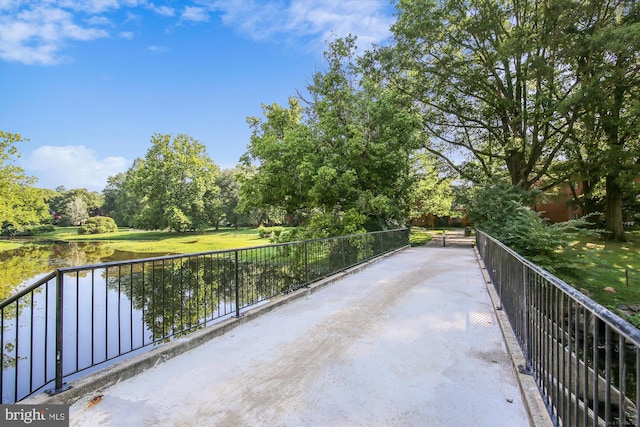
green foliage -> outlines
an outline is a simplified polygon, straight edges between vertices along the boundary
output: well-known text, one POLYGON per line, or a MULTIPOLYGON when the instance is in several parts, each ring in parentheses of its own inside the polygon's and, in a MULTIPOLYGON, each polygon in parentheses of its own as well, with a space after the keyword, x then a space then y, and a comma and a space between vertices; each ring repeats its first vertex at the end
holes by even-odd
POLYGON ((346 211, 336 211, 329 213, 320 213, 313 216, 305 230, 306 238, 322 238, 334 236, 342 236, 367 232, 364 227, 367 217, 356 209, 353 208, 346 211))
POLYGON ((397 5, 398 20, 392 27, 396 44, 380 51, 381 70, 391 83, 407 93, 422 107, 424 126, 429 139, 425 139, 425 148, 441 157, 467 179, 477 181, 500 174, 508 176, 512 184, 528 188, 537 182, 556 158, 558 150, 566 140, 577 117, 578 101, 575 77, 566 72, 561 56, 564 41, 562 30, 574 22, 573 12, 578 2, 569 1, 566 8, 559 6, 559 2, 488 0, 473 0, 462 2, 454 0, 424 1, 400 0, 397 5), (469 161, 473 161, 477 167, 469 169, 469 161))
POLYGON ((277 242, 281 234, 285 229, 284 227, 280 226, 266 227, 261 225, 258 229, 258 233, 261 238, 268 238, 275 242, 276 240, 277 242))
POLYGON ((586 253, 575 250, 573 244, 580 235, 593 234, 594 232, 584 228, 587 224, 585 219, 576 220, 550 225, 544 222, 538 214, 529 207, 535 198, 535 192, 525 190, 504 182, 495 182, 490 185, 476 189, 467 202, 467 208, 469 216, 474 225, 502 242, 526 258, 555 274, 570 276, 577 274, 590 259, 586 253))
POLYGON ((296 99, 290 99, 288 109, 277 105, 263 106, 264 120, 253 117, 247 118, 252 130, 251 142, 242 163, 249 172, 244 176, 241 188, 241 203, 245 209, 283 209, 291 221, 300 224, 308 238, 395 227, 406 222, 409 206, 409 159, 411 150, 418 145, 416 140, 421 126, 420 117, 414 110, 404 94, 386 88, 376 74, 367 72, 367 61, 355 59, 355 38, 333 40, 325 54, 327 70, 315 74, 309 89, 311 96, 306 109, 296 99))
POLYGON ((143 201, 136 192, 136 183, 138 173, 144 162, 140 159, 136 159, 131 168, 127 171, 108 178, 107 185, 103 191, 105 201, 103 205, 106 214, 112 217, 118 225, 122 226, 133 227, 137 225, 136 221, 144 207, 143 201))
POLYGON ((26 227, 43 223, 49 220, 50 216, 44 200, 45 191, 32 187, 36 179, 25 175, 24 170, 13 163, 14 159, 20 157, 16 144, 25 140, 19 134, 11 133, 0 130, 0 222, 3 234, 8 235, 23 231, 26 227))
POLYGON ((151 230, 168 228, 178 231, 204 229, 209 224, 219 224, 222 214, 220 189, 215 183, 220 171, 207 154, 205 146, 191 137, 181 134, 175 136, 156 134, 151 137, 152 146, 147 152, 144 159, 137 159, 127 172, 110 178, 105 193, 105 203, 118 224, 151 230))
POLYGON ((187 230, 192 229, 192 223, 189 217, 176 206, 171 206, 169 210, 167 218, 168 223, 168 227, 178 232, 182 232, 187 230))
POLYGON ((110 217, 96 216, 87 219, 78 229, 78 234, 99 234, 115 232, 118 228, 114 220, 110 217))
POLYGON ((452 216, 452 206, 454 198, 452 186, 452 179, 441 173, 438 167, 438 161, 436 157, 429 153, 423 151, 421 152, 416 152, 412 158, 413 162, 411 172, 412 177, 414 181, 410 195, 410 218, 416 218, 431 214, 438 216, 452 216))
POLYGON ((89 216, 95 216, 100 214, 100 208, 103 203, 103 199, 100 194, 83 188, 67 190, 62 186, 56 188, 55 192, 50 193, 48 203, 49 209, 55 216, 54 223, 61 226, 76 225, 81 225, 89 216))

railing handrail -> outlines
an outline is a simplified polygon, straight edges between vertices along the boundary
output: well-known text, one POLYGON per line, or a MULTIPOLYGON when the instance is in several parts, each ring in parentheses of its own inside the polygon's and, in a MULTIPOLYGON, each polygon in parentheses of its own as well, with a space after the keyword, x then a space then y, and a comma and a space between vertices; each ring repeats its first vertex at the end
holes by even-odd
POLYGON ((533 376, 554 425, 640 425, 640 330, 627 321, 544 269, 523 257, 503 243, 481 230, 476 230, 477 248, 500 300, 500 309, 505 312, 525 357, 527 366, 519 366, 519 371, 533 376))
POLYGON ((536 264, 528 260, 503 243, 491 236, 483 230, 477 228, 477 231, 481 233, 519 261, 552 283, 575 301, 579 303, 597 315, 610 326, 623 335, 635 345, 640 347, 640 330, 629 322, 587 296, 574 287, 568 284, 562 280, 536 264))
POLYGON ((247 246, 238 248, 207 251, 150 257, 90 264, 85 264, 77 266, 61 267, 57 269, 11 296, 0 302, 0 310, 36 289, 56 276, 56 272, 61 273, 70 273, 99 268, 108 268, 134 264, 158 261, 217 254, 274 247, 291 246, 298 244, 316 242, 330 240, 338 238, 349 238, 364 235, 370 235, 388 232, 400 231, 404 228, 397 228, 399 229, 386 230, 363 233, 356 233, 348 235, 296 241, 253 246, 247 246))
POLYGON ((22 297, 33 291, 52 279, 56 277, 56 270, 39 279, 31 285, 30 285, 11 296, 0 302, 0 310, 4 309, 7 306, 16 301, 22 297))

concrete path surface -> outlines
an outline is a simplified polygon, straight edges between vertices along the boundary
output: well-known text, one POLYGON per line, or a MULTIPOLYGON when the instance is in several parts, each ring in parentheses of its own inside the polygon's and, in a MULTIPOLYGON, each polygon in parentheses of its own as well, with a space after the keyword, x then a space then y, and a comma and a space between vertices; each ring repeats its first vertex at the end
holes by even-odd
POLYGON ((79 400, 70 407, 71 426, 437 426, 529 426, 528 420, 501 333, 486 289, 486 285, 471 248, 410 248, 373 264, 308 296, 278 308, 138 375, 99 392, 102 397, 91 402, 92 396, 79 400))

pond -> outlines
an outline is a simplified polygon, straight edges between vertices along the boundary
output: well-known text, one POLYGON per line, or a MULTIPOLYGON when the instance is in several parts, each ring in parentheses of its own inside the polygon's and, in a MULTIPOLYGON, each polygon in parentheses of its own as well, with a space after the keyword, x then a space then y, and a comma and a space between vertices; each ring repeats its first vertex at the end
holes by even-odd
POLYGON ((140 253, 116 250, 107 243, 99 242, 68 242, 57 243, 32 241, 17 249, 0 252, 0 301, 4 300, 35 281, 58 268, 76 266, 106 262, 144 258, 156 256, 169 255, 165 253, 140 253))

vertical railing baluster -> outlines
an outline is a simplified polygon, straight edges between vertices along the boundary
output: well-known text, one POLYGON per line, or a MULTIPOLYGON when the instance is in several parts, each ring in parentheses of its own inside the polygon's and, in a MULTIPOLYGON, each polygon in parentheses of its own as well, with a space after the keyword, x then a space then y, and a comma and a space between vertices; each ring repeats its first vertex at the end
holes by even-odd
POLYGON ((240 293, 239 286, 239 261, 238 250, 234 251, 235 261, 235 281, 234 279, 235 285, 235 317, 238 318, 240 317, 240 298, 239 291, 240 293))
POLYGON ((625 415, 625 411, 626 385, 626 373, 625 350, 625 341, 623 335, 618 335, 618 350, 619 356, 618 360, 619 366, 618 365, 619 395, 619 411, 617 423, 622 426, 626 425, 625 415))
POLYGON ((611 389, 612 349, 612 344, 611 329, 609 325, 605 325, 605 384, 605 425, 609 426, 611 422, 611 389))
POLYGON ((54 390, 46 391, 51 395, 59 393, 68 389, 69 387, 64 383, 63 362, 63 355, 64 351, 63 346, 64 342, 63 311, 63 299, 64 275, 60 270, 56 270, 56 323, 56 339, 55 362, 56 369, 54 390))

